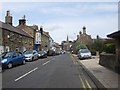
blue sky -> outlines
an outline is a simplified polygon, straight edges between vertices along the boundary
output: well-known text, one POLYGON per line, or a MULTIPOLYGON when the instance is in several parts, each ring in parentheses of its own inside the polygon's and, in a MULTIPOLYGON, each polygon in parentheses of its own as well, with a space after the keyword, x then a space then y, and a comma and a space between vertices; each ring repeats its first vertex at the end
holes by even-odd
POLYGON ((81 31, 83 26, 86 26, 87 30, 87 33, 91 35, 92 38, 95 38, 97 34, 98 35, 101 37, 105 38, 107 34, 111 33, 117 30, 118 30, 118 3, 116 2, 8 2, 5 2, 1 3, 0 11, 1 13, 0 19, 4 22, 4 17, 6 14, 6 10, 10 10, 11 14, 13 17, 13 24, 14 26, 18 25, 19 22, 17 21, 24 15, 26 15, 27 23, 28 25, 32 25, 35 24, 39 26, 43 25, 44 30, 49 32, 51 36, 56 42, 61 43, 61 41, 66 40, 67 35, 68 35, 70 40, 74 40, 76 39, 76 35, 81 31))

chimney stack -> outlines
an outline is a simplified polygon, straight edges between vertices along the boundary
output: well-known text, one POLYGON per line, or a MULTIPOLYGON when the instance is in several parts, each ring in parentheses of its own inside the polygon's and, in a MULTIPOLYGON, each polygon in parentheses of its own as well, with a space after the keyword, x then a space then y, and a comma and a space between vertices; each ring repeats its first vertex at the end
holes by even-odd
POLYGON ((23 19, 19 19, 19 25, 26 25, 26 22, 25 15, 21 18, 23 19))
POLYGON ((8 24, 12 25, 12 16, 10 16, 10 12, 11 11, 7 10, 5 18, 5 23, 8 24))

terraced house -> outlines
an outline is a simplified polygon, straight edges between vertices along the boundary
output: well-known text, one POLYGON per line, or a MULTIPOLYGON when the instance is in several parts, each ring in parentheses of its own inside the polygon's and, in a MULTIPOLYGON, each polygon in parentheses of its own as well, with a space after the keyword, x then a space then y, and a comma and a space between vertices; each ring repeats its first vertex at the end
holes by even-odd
POLYGON ((26 49, 33 49, 33 37, 32 37, 28 34, 22 30, 17 28, 13 26, 12 25, 12 16, 10 16, 10 11, 7 11, 7 13, 5 17, 5 23, 0 21, 0 33, 1 31, 0 35, 1 39, 0 40, 0 45, 2 50, 5 51, 13 51, 17 50, 22 51, 26 49))
POLYGON ((26 20, 25 15, 20 19, 19 20, 19 25, 16 27, 18 28, 30 35, 34 40, 33 42, 35 43, 35 36, 37 29, 38 31, 38 26, 36 25, 30 26, 26 24, 26 20))
POLYGON ((39 30, 37 25, 30 26, 26 24, 26 21, 25 14, 22 19, 19 19, 19 25, 16 27, 21 29, 30 35, 34 40, 34 42, 33 40, 34 46, 33 45, 34 49, 39 51, 40 50, 46 50, 46 51, 50 50, 50 47, 52 47, 51 44, 52 43, 54 42, 52 41, 50 36, 49 33, 49 32, 42 31, 42 32, 41 34, 41 28, 43 30, 42 26, 40 29, 40 30, 39 30), (40 38, 39 39, 39 41, 36 41, 37 38, 40 38), (37 37, 37 34, 38 36, 38 32, 40 36, 37 37))
MULTIPOLYGON (((2 30, 0 30, 0 55, 3 51, 3 46, 2 45, 3 39, 2 36, 3 38, 2 34, 2 30)), ((0 28, 2 26, 0 23, 0 28)))

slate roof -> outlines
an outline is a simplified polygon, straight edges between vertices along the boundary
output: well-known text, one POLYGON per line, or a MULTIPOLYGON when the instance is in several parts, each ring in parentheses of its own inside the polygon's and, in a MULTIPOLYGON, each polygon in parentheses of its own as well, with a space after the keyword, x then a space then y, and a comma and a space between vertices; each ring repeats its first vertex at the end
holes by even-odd
POLYGON ((28 37, 32 38, 34 37, 32 37, 27 33, 20 29, 10 25, 11 24, 7 24, 0 21, 0 28, 1 28, 14 32, 28 37))
POLYGON ((108 35, 107 36, 107 37, 114 38, 119 38, 120 40, 120 30, 117 31, 108 35))

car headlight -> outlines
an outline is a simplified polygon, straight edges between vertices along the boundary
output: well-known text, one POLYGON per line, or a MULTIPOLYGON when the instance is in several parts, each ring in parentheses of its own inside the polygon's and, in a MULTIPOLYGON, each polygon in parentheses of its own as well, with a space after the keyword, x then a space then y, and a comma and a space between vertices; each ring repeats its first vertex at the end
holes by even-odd
POLYGON ((5 59, 0 62, 4 63, 7 62, 7 59, 5 59))

